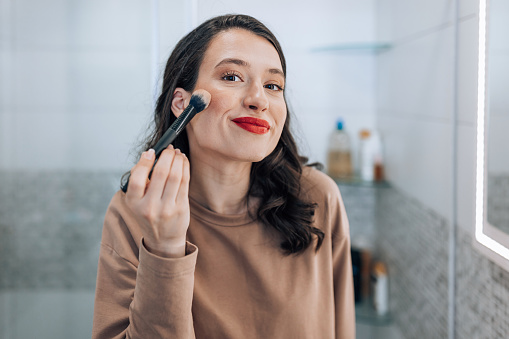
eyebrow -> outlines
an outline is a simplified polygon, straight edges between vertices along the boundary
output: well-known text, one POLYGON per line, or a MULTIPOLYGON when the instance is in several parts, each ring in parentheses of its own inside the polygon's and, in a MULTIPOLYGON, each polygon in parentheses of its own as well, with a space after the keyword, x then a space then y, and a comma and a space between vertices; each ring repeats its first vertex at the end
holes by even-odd
MULTIPOLYGON (((214 67, 217 68, 226 64, 233 64, 246 67, 249 67, 250 65, 249 63, 241 59, 235 58, 226 58, 222 60, 214 67)), ((278 68, 271 68, 267 71, 271 74, 279 75, 285 78, 283 71, 278 68)))

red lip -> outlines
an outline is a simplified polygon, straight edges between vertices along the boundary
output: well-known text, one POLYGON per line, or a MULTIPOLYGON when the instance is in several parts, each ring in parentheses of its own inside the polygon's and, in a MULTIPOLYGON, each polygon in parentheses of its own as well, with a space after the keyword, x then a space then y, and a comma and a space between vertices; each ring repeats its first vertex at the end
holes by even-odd
POLYGON ((240 127, 252 133, 259 134, 263 134, 268 133, 268 132, 270 128, 270 124, 265 120, 252 117, 242 117, 231 120, 235 123, 240 127))

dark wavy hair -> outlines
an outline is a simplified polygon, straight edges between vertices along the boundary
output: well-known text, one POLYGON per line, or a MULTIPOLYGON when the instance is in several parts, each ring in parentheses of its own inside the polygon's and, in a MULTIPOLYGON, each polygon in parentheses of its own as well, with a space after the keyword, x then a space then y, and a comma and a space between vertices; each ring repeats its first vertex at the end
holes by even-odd
MULTIPOLYGON (((260 162, 252 163, 248 196, 259 197, 261 201, 256 215, 266 226, 274 228, 282 237, 281 248, 285 254, 297 254, 309 247, 313 240, 313 234, 317 237, 316 251, 320 248, 325 234, 319 229, 311 225, 316 204, 300 199, 300 181, 303 165, 307 162, 307 158, 299 156, 296 144, 290 130, 290 113, 288 112, 280 140, 273 152, 260 162)), ((171 109, 171 105, 174 91, 178 86, 189 92, 193 92, 198 76, 198 71, 211 40, 219 33, 232 29, 244 29, 268 40, 275 48, 279 56, 285 77, 286 77, 286 62, 279 42, 266 26, 254 18, 246 15, 224 15, 209 19, 189 33, 178 42, 168 60, 165 68, 162 86, 162 92, 158 99, 154 115, 154 130, 147 140, 143 148, 145 150, 153 147, 176 118, 171 109)), ((172 144, 186 154, 190 152, 187 135, 185 129, 172 144)))

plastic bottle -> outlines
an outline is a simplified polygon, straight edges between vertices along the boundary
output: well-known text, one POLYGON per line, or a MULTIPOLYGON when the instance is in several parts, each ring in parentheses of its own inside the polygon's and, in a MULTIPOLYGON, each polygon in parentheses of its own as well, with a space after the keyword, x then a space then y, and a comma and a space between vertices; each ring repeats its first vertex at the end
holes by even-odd
POLYGON ((379 134, 363 128, 359 133, 360 140, 359 147, 359 174, 361 179, 365 181, 378 181, 383 180, 383 168, 382 143, 379 134))
POLYGON ((336 127, 329 139, 327 162, 327 167, 328 173, 332 178, 341 179, 346 179, 351 178, 353 170, 351 158, 351 143, 349 135, 345 131, 343 127, 343 121, 338 119, 336 127))
POLYGON ((387 270, 386 266, 383 262, 377 261, 373 265, 371 277, 372 279, 373 303, 374 308, 377 314, 382 316, 388 313, 389 305, 389 291, 387 270))

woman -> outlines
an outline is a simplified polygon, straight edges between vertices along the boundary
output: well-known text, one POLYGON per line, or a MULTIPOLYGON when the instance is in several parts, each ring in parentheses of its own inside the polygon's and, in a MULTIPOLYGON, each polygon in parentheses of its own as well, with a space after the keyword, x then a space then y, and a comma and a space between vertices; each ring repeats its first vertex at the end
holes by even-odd
POLYGON ((138 163, 132 169, 127 193, 116 192, 105 217, 98 270, 92 338, 355 338, 353 290, 348 222, 338 188, 332 180, 317 170, 304 166, 289 129, 289 117, 284 95, 286 64, 281 48, 273 34, 252 16, 228 15, 208 20, 182 39, 177 45, 166 65, 162 91, 155 113, 155 131, 144 149, 150 149, 187 105, 194 89, 204 89, 212 95, 209 106, 192 120, 174 144, 162 153, 149 180, 149 173, 154 161, 154 150, 143 152, 138 163))

